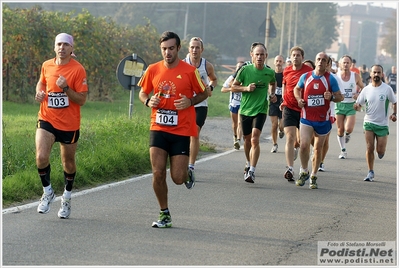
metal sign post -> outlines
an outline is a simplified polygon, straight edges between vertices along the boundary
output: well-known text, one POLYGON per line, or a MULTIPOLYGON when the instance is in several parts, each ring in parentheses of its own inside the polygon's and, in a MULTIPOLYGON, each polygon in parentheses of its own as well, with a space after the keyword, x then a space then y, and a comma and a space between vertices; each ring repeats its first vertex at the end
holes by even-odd
POLYGON ((137 84, 142 76, 147 66, 143 59, 137 56, 134 52, 132 55, 126 57, 120 61, 117 68, 116 73, 118 80, 122 86, 130 91, 129 115, 130 119, 132 116, 133 110, 134 94, 134 90, 137 89, 137 84))

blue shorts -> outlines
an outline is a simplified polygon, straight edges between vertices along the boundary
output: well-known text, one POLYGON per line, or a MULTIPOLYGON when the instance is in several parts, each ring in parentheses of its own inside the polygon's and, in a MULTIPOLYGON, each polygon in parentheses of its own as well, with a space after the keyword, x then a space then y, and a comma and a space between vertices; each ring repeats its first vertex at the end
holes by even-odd
POLYGON ((229 109, 231 113, 238 114, 238 113, 240 106, 241 105, 238 105, 234 107, 230 105, 229 104, 229 109))
POLYGON ((300 122, 301 124, 312 127, 317 135, 321 136, 325 136, 326 135, 331 131, 332 127, 332 125, 330 121, 320 121, 322 122, 316 121, 310 121, 306 119, 302 118, 301 117, 300 122))

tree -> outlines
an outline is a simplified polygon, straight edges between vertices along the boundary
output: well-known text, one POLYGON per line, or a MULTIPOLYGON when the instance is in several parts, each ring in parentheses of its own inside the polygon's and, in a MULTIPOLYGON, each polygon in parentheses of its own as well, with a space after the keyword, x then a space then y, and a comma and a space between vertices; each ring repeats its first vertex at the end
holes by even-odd
POLYGON ((388 53, 392 56, 392 58, 396 59, 397 55, 397 41, 396 43, 397 37, 397 21, 396 12, 393 12, 393 13, 392 17, 391 17, 384 22, 384 27, 387 33, 383 36, 382 47, 388 53))
POLYGON ((30 9, 18 9, 13 10, 4 5, 3 12, 3 100, 22 102, 34 102, 35 86, 40 77, 41 65, 45 60, 55 57, 54 50, 54 37, 61 32, 66 32, 74 36, 74 48, 77 59, 86 68, 89 88, 89 100, 112 100, 114 89, 121 88, 115 74, 116 68, 120 60, 133 53, 137 53, 147 63, 158 61, 161 57, 158 44, 159 35, 151 24, 139 25, 133 28, 122 27, 107 17, 93 17, 86 9, 77 14, 73 10, 67 13, 61 12, 45 11, 37 6, 30 9))
MULTIPOLYGON (((283 55, 288 57, 288 50, 295 45, 297 45, 303 48, 305 52, 305 58, 314 60, 314 58, 318 52, 326 50, 331 44, 338 39, 338 32, 336 31, 337 19, 336 21, 337 9, 336 4, 332 3, 298 3, 298 20, 295 22, 295 15, 291 16, 293 21, 289 22, 290 18, 289 13, 290 9, 286 6, 285 10, 285 14, 283 14, 283 3, 280 3, 272 16, 278 32, 277 35, 279 38, 282 27, 282 18, 285 18, 284 24, 283 47, 283 55), (287 30, 291 22, 291 36, 288 38, 289 31, 287 30), (294 31, 296 25, 297 29, 296 34, 297 34, 296 43, 294 43, 295 31, 294 31), (292 42, 288 45, 288 39, 292 42)), ((269 55, 278 55, 280 46, 281 38, 271 39, 269 47, 270 47, 269 55)))

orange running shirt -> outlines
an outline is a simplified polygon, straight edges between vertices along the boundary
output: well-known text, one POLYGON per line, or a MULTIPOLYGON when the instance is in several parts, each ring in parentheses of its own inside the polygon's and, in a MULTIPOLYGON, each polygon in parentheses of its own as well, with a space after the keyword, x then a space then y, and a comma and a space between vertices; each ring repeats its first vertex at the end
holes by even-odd
POLYGON ((77 92, 88 92, 88 87, 86 77, 86 71, 80 63, 74 59, 71 59, 69 63, 65 65, 59 65, 55 64, 55 59, 50 59, 43 63, 41 71, 40 82, 46 85, 46 96, 43 102, 41 102, 39 112, 38 114, 39 120, 43 120, 49 122, 56 129, 64 131, 75 131, 79 129, 81 117, 80 110, 80 105, 70 101, 66 94, 61 88, 56 85, 56 82, 60 74, 66 78, 69 88, 77 92))
POLYGON ((194 106, 181 110, 175 110, 174 100, 182 98, 180 94, 184 95, 188 98, 193 98, 194 92, 197 94, 201 93, 205 90, 205 86, 201 79, 200 75, 197 69, 189 64, 182 61, 174 68, 170 69, 164 66, 164 61, 160 61, 149 66, 140 80, 138 84, 142 89, 142 91, 149 95, 153 91, 154 95, 159 94, 161 101, 157 108, 152 108, 151 115, 151 121, 150 130, 167 132, 172 134, 184 136, 197 136, 196 115, 194 106))
POLYGON ((360 70, 356 67, 352 67, 351 66, 350 71, 354 72, 358 74, 360 74, 360 70))

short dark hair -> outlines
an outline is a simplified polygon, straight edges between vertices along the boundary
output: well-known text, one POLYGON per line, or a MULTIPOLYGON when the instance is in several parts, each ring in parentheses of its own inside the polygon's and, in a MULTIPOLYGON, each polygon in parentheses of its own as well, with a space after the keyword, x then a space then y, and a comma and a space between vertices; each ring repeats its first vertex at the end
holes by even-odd
MULTIPOLYGON (((308 59, 303 62, 304 63, 310 63, 313 69, 315 69, 315 67, 316 67, 314 62, 312 60, 308 59)), ((331 58, 330 59, 331 61, 331 58)))
POLYGON ((161 44, 161 43, 170 39, 176 39, 176 46, 179 47, 181 43, 180 37, 175 33, 170 31, 167 31, 163 32, 159 40, 159 44, 161 44))
POLYGON ((351 62, 356 63, 356 60, 355 59, 351 59, 353 58, 349 55, 346 54, 342 56, 341 59, 345 58, 345 57, 349 58, 351 62))
POLYGON ((267 49, 266 47, 263 43, 257 42, 255 42, 251 44, 250 52, 253 52, 254 48, 258 46, 262 46, 265 50, 267 53, 267 49))
POLYGON ((370 70, 374 67, 380 67, 382 69, 382 73, 383 73, 383 69, 382 65, 378 64, 375 64, 371 66, 370 70))

